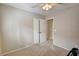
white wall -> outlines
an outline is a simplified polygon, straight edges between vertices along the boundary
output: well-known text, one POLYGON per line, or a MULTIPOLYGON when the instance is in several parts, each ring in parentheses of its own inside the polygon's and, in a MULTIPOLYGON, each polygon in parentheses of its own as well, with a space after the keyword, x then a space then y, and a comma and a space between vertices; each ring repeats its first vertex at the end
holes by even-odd
POLYGON ((67 49, 71 49, 73 47, 78 46, 79 48, 79 6, 74 6, 76 7, 69 8, 61 11, 55 12, 57 13, 53 13, 47 17, 49 18, 53 18, 54 20, 53 19, 54 25, 53 23, 54 27, 53 30, 54 28, 54 37, 53 41, 54 45, 56 45, 60 47, 66 48, 67 49))
POLYGON ((24 47, 28 45, 33 43, 33 18, 44 18, 44 16, 32 13, 26 11, 11 7, 3 5, 0 5, 1 13, 2 17, 1 21, 2 19, 2 25, 1 23, 2 27, 2 34, 1 34, 3 38, 2 41, 2 52, 4 53, 8 51, 14 50, 18 48, 24 47))
POLYGON ((1 53, 1 9, 0 11, 0 55, 1 53))

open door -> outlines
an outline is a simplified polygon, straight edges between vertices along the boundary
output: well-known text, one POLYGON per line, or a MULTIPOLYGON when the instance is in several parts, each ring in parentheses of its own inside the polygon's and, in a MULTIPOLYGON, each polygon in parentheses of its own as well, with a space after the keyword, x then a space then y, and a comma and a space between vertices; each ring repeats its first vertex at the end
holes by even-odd
POLYGON ((33 22, 33 29, 34 37, 33 35, 34 39, 34 43, 36 44, 37 43, 41 43, 47 40, 46 37, 47 39, 46 33, 47 35, 46 26, 47 26, 46 23, 47 25, 46 20, 40 19, 34 19, 33 22))

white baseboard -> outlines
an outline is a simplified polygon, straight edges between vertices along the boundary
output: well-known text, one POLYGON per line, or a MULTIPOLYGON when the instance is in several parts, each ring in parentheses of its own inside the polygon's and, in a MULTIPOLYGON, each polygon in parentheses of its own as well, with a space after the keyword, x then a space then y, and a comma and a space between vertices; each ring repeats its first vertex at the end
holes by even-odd
POLYGON ((64 47, 58 46, 54 44, 56 46, 64 49, 68 51, 70 51, 70 50, 64 47))
POLYGON ((11 53, 24 49, 29 47, 33 45, 32 43, 31 45, 30 45, 20 48, 10 51, 6 52, 1 54, 1 56, 4 56, 10 53, 11 53))

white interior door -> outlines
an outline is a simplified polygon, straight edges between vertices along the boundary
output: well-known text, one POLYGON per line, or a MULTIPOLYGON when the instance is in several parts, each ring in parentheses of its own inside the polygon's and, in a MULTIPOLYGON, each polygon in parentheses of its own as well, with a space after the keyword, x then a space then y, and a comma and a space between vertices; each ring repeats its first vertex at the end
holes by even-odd
POLYGON ((34 43, 36 43, 34 44, 39 43, 39 19, 35 19, 37 18, 33 19, 33 31, 34 37, 33 35, 34 39, 34 43))
POLYGON ((33 24, 34 36, 34 43, 41 43, 45 41, 46 41, 47 35, 46 37, 47 32, 46 28, 47 24, 46 20, 40 19, 35 19, 33 20, 33 24))
POLYGON ((43 19, 40 19, 40 43, 45 42, 47 39, 47 21, 43 19))

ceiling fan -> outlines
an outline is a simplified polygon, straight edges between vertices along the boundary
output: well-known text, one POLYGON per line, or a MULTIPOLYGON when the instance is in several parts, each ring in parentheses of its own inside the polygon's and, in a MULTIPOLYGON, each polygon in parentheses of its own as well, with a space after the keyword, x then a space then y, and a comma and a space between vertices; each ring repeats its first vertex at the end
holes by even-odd
POLYGON ((41 7, 41 9, 47 11, 53 8, 58 5, 63 4, 61 3, 39 3, 31 7, 33 8, 37 7, 41 7))

